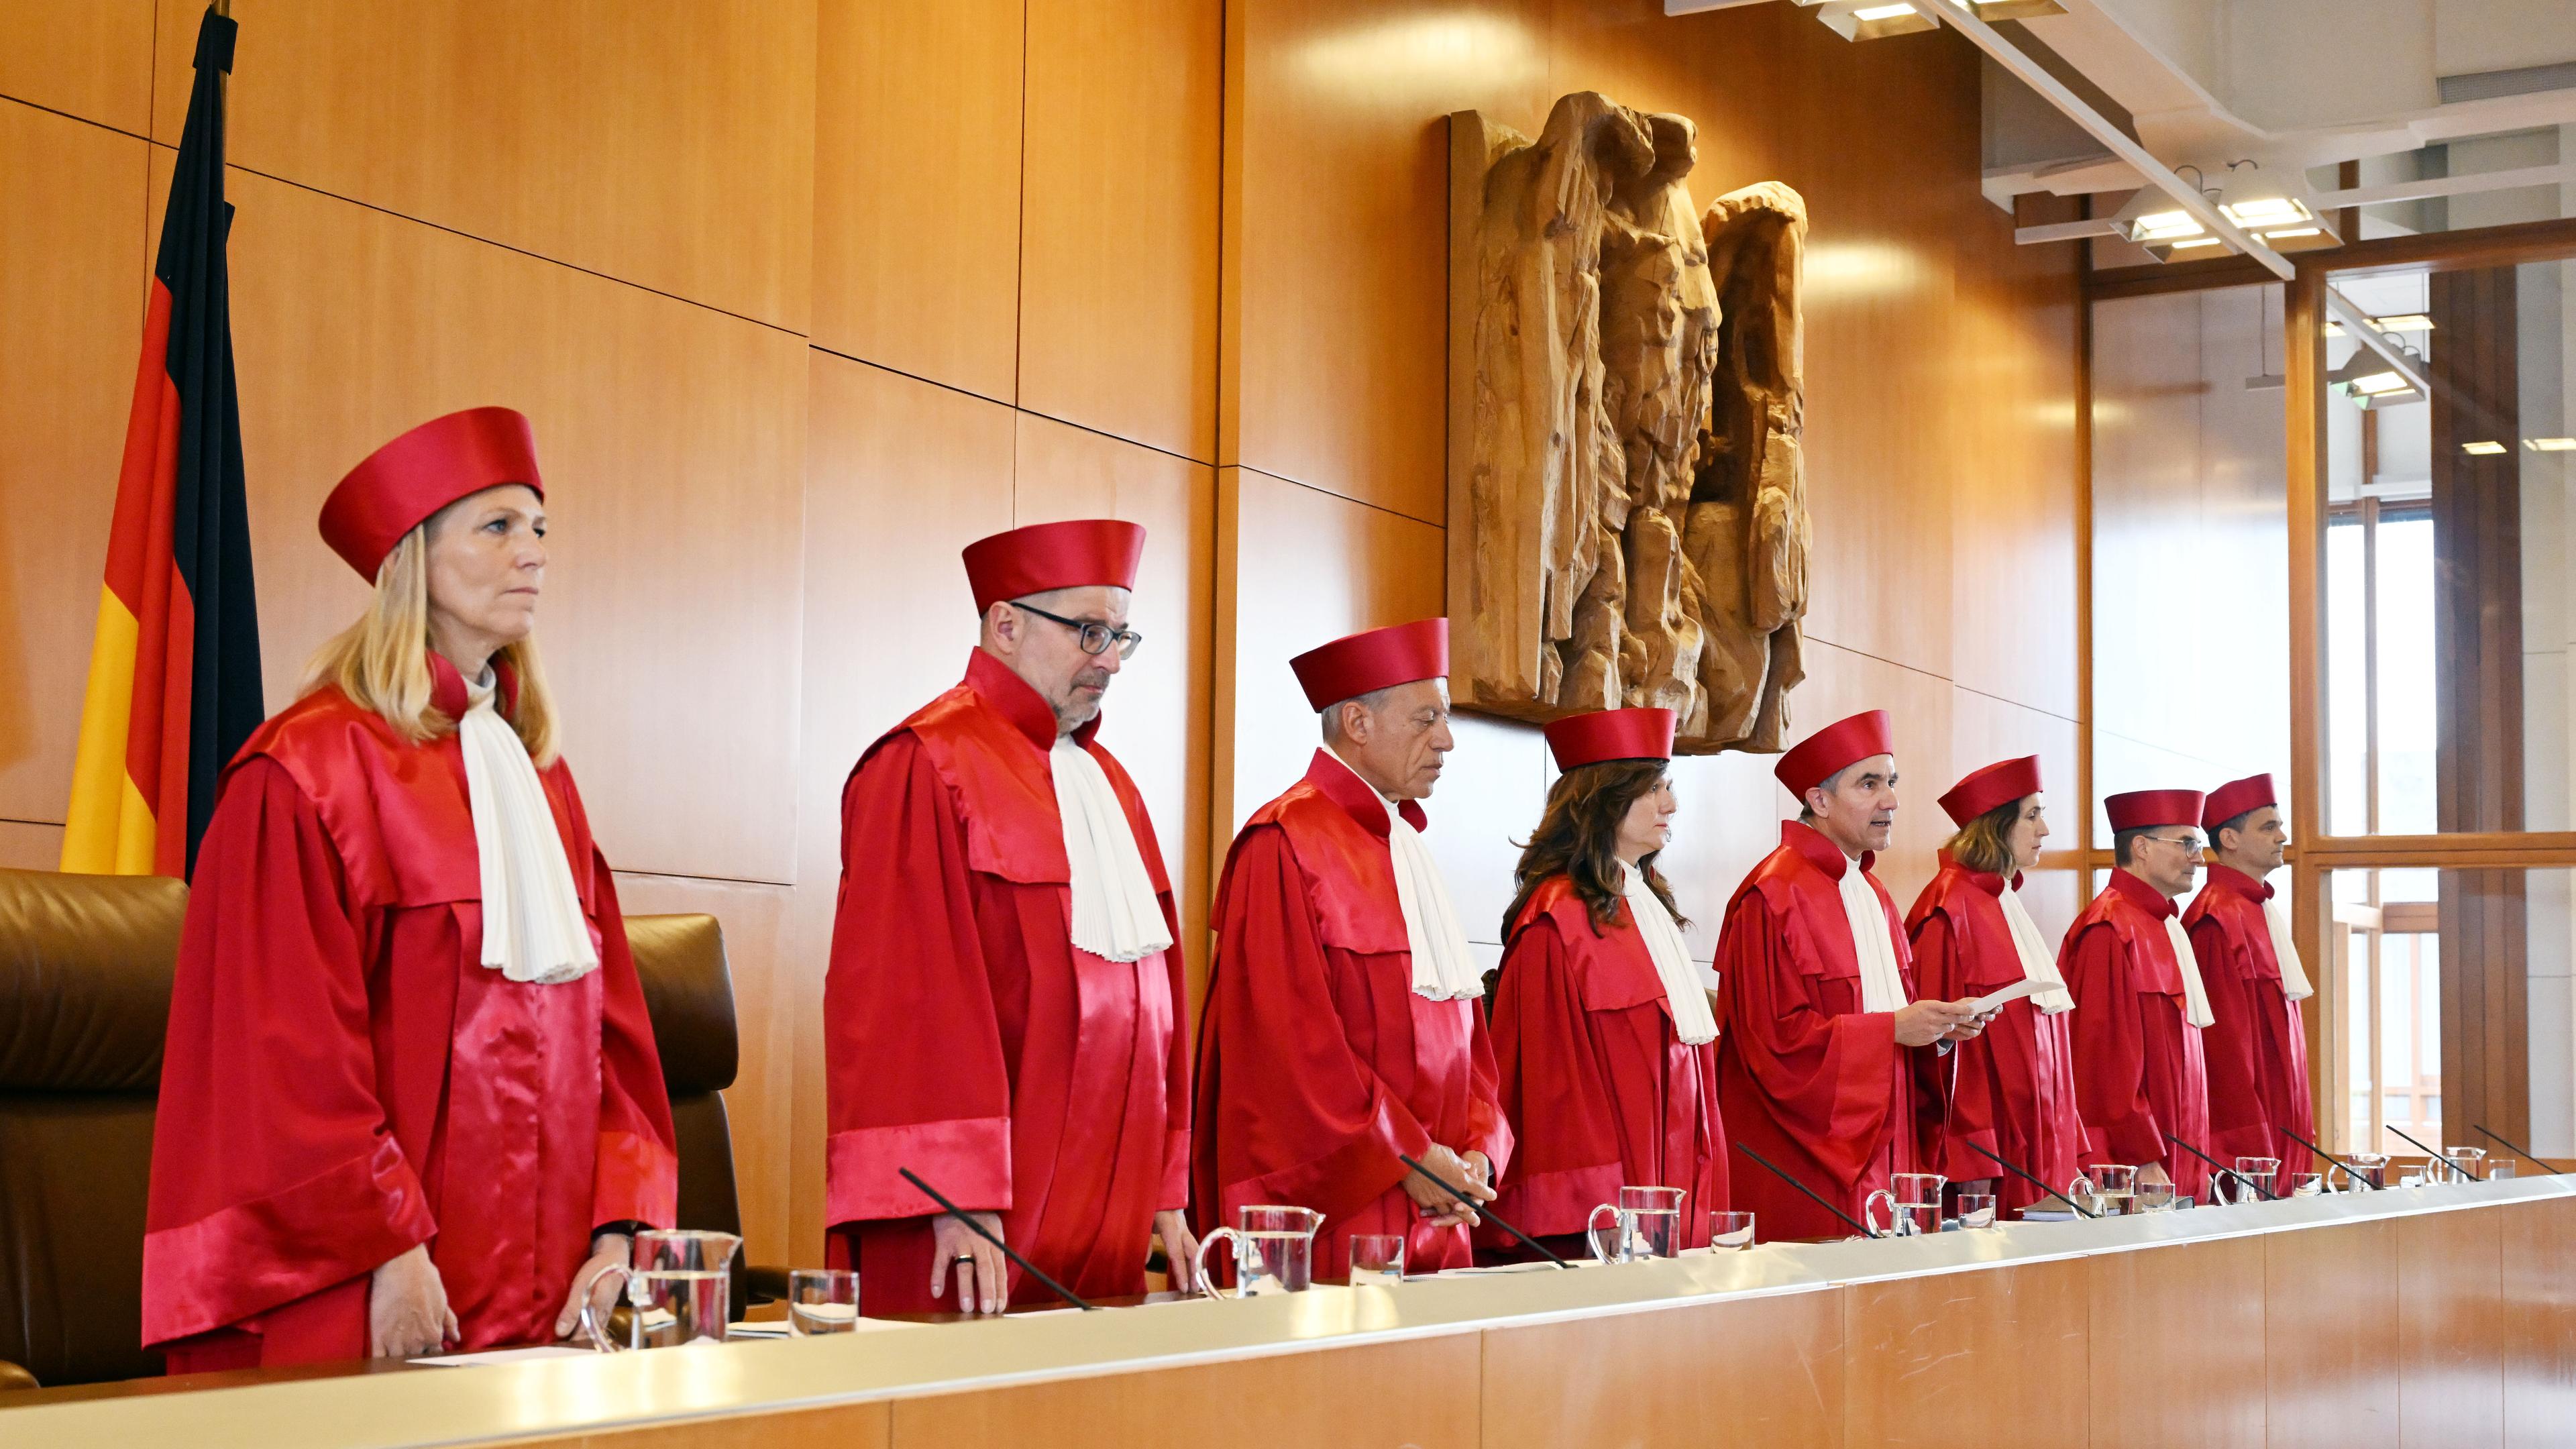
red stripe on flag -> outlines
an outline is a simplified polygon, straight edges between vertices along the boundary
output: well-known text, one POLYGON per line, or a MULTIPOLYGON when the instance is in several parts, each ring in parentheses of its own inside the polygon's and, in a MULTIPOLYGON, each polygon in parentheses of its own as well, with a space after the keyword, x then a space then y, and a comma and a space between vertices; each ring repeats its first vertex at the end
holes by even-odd
MULTIPOLYGON (((156 823, 156 870, 183 876, 194 628, 193 604, 176 565, 173 547, 182 402, 175 382, 167 375, 166 342, 161 354, 146 353, 146 366, 159 362, 160 376, 139 375, 136 408, 120 480, 118 513, 112 538, 108 578, 138 622, 133 692, 126 743, 126 770, 141 798, 152 805, 156 823), (163 864, 175 858, 182 863, 177 870, 163 864), (142 478, 134 475, 138 466, 150 469, 142 478)), ((153 317, 166 337, 169 295, 156 281, 153 317)))
MULTIPOLYGON (((119 477, 104 582, 139 620, 152 547, 149 524, 155 512, 168 516, 175 479, 176 427, 162 425, 175 406, 175 390, 168 375, 168 337, 174 300, 165 284, 155 277, 152 286, 119 477)), ((166 522, 159 537, 161 559, 168 559, 169 534, 166 522)))

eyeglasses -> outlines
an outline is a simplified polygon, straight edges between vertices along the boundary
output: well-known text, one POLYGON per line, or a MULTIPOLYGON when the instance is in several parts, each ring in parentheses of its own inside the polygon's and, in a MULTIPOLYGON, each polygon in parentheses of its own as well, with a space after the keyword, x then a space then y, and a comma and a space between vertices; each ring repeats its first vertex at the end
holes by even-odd
POLYGON ((1105 623, 1067 618, 1012 600, 1012 606, 1075 631, 1079 636, 1079 645, 1086 654, 1097 656, 1103 654, 1115 643, 1122 661, 1131 658, 1140 644, 1143 636, 1136 631, 1114 627, 1105 623))
POLYGON ((2204 847, 2201 840, 2196 834, 2179 837, 2166 837, 2149 835, 2142 838, 2180 847, 2188 852, 2199 853, 2204 847))

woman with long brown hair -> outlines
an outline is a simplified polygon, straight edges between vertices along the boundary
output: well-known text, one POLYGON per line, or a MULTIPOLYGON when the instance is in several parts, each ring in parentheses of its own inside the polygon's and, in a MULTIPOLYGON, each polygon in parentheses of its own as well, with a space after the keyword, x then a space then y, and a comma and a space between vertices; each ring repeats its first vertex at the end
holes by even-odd
POLYGON ((1654 860, 1668 842, 1676 803, 1667 775, 1675 722, 1671 709, 1598 711, 1557 721, 1545 731, 1561 773, 1516 870, 1517 894, 1502 922, 1506 946, 1491 1017, 1503 1106, 1517 1143, 1495 1206, 1498 1216, 1541 1238, 1581 1235, 1595 1205, 1614 1201, 1622 1185, 1684 1188, 1682 1246, 1701 1247, 1710 1241, 1709 1214, 1727 1207, 1726 1146, 1713 1088, 1716 1027, 1703 978, 1683 945, 1682 920, 1654 860))
POLYGON ((2006 1003, 1980 1037, 1958 1044, 1955 1083, 1937 1169, 1970 1191, 1991 1184, 2003 1213, 2035 1204, 2046 1194, 1986 1154, 1992 1153, 2059 1189, 2077 1174, 2084 1142, 2073 1082, 2070 1015, 2074 1005, 2051 950, 2019 899, 2024 873, 2035 865, 2047 834, 2037 756, 1998 761, 1963 778, 1939 802, 1958 828, 1940 853, 1940 869, 1913 906, 1906 923, 1922 991, 1927 999, 1975 998, 2026 980, 2037 988, 2030 996, 2006 1003))

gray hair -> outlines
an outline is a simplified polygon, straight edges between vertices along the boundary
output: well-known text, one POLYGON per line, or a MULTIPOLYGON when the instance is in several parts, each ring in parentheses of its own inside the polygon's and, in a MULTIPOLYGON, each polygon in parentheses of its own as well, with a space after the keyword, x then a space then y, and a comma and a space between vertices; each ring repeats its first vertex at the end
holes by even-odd
POLYGON ((1387 686, 1332 703, 1318 712, 1319 725, 1323 739, 1330 742, 1344 738, 1339 723, 1341 708, 1346 704, 1357 704, 1367 711, 1374 712, 1382 707, 1393 690, 1399 686, 1387 686))

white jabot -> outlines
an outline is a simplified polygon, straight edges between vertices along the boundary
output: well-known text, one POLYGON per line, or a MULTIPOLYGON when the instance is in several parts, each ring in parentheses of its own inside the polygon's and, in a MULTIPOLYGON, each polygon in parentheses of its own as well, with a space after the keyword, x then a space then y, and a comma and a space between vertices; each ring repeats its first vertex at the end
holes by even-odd
POLYGON ((1837 887, 1852 936, 1861 984, 1862 1013, 1892 1013, 1909 1004, 1895 954, 1885 911, 1859 862, 1848 860, 1837 887))
MULTIPOLYGON (((1433 1001, 1479 998, 1484 994, 1483 982, 1452 900, 1429 849, 1409 821, 1353 770, 1373 799, 1388 813, 1391 863, 1411 961, 1413 992, 1433 1001)), ((1351 766, 1327 746, 1325 751, 1348 770, 1351 766)))
POLYGON ((2214 1024, 2215 1018, 2208 999, 2195 953, 2177 915, 2166 917, 2163 924, 2178 963, 2185 990, 2186 1021, 2193 1026, 2204 1028, 2214 1024))
POLYGON ((2042 985, 2030 998, 2041 1014, 2058 1014, 2072 1009, 2075 1003, 2044 938, 2020 898, 2018 886, 2008 882, 2000 894, 2000 903, 2026 978, 2042 985))
POLYGON ((1070 939, 1081 950, 1110 961, 1131 962, 1173 945, 1157 893, 1141 857, 1130 820, 1098 761, 1068 736, 1058 736, 1049 758, 1069 876, 1071 901, 1070 939))
POLYGON ((488 668, 484 682, 469 686, 469 704, 458 727, 478 856, 482 913, 481 965, 497 968, 511 981, 553 984, 577 980, 599 964, 553 814, 525 744, 494 708, 495 688, 488 668))
POLYGON ((2263 902, 2263 913, 2279 967, 2285 996, 2290 1001, 2304 1000, 2315 993, 2296 948, 2290 918, 2276 896, 2263 902))
POLYGON ((1647 882, 1644 872, 1622 862, 1623 892, 1667 997, 1677 1037, 1685 1043, 1696 1045, 1714 1040, 1718 1031, 1700 977, 1677 923, 1647 882))

